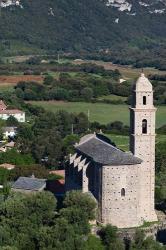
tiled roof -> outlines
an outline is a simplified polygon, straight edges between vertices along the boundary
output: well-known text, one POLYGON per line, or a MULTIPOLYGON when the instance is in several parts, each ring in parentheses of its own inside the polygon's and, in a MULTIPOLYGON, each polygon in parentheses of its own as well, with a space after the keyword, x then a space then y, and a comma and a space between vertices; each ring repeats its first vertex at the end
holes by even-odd
POLYGON ((104 165, 132 165, 139 164, 143 161, 137 157, 135 157, 132 153, 128 153, 121 150, 117 148, 108 142, 109 139, 107 138, 98 137, 97 135, 90 135, 83 137, 81 140, 80 144, 76 145, 76 149, 79 153, 83 154, 88 157, 89 157, 95 162, 104 165))
POLYGON ((13 148, 15 146, 15 142, 12 141, 4 145, 6 147, 13 148))
POLYGON ((14 114, 18 114, 18 113, 22 114, 25 112, 18 109, 13 109, 11 110, 0 110, 0 114, 12 114, 10 115, 14 114))
POLYGON ((19 177, 17 180, 12 186, 13 189, 19 189, 26 190, 37 191, 41 189, 41 188, 45 188, 46 184, 46 180, 45 179, 41 179, 26 177, 19 177))
POLYGON ((7 107, 3 101, 1 99, 0 101, 0 110, 5 110, 7 107))

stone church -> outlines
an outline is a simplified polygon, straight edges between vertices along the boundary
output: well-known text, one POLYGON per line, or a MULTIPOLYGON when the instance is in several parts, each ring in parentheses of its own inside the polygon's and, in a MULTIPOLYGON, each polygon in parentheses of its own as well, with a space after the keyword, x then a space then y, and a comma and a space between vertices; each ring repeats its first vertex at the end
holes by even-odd
POLYGON ((153 104, 153 90, 150 82, 143 73, 133 86, 133 100, 130 109, 130 152, 125 152, 119 149, 106 137, 101 134, 90 134, 85 136, 80 140, 79 144, 75 145, 75 154, 70 156, 69 162, 66 167, 66 190, 78 189, 91 194, 96 200, 98 205, 97 214, 97 222, 104 224, 111 224, 121 228, 137 227, 141 225, 145 222, 157 221, 157 217, 154 208, 155 165, 155 117, 156 109, 153 104))

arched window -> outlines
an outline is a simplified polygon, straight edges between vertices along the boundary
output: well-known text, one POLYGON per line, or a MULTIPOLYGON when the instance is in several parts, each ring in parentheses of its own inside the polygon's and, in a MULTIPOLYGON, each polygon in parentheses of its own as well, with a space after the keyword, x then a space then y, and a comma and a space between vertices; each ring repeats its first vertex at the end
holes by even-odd
POLYGON ((142 132, 143 134, 147 134, 147 120, 145 118, 142 122, 142 132))
POLYGON ((145 104, 147 103, 146 96, 143 96, 143 105, 147 105, 145 104))
POLYGON ((123 187, 121 190, 121 196, 123 196, 124 198, 125 194, 125 189, 123 187))

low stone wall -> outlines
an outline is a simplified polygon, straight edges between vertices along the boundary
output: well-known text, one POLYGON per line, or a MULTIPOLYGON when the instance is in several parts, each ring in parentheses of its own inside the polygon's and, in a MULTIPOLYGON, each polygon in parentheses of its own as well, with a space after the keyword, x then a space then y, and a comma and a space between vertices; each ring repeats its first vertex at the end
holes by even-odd
POLYGON ((153 237, 156 241, 157 232, 159 231, 166 230, 166 221, 164 221, 162 222, 156 223, 151 225, 148 227, 133 228, 125 229, 119 229, 118 232, 120 238, 125 239, 133 240, 136 230, 141 230, 145 233, 145 237, 153 237))

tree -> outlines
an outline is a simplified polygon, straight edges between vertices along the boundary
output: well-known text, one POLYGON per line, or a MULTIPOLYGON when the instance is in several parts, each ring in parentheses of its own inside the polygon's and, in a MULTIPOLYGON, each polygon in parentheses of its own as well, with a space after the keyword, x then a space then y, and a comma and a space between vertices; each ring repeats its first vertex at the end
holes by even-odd
POLYGON ((81 91, 81 95, 84 100, 89 101, 91 100, 93 96, 93 92, 92 88, 87 87, 85 88, 81 91))
POLYGON ((33 156, 38 163, 45 163, 49 168, 52 167, 56 168, 58 167, 60 162, 62 159, 62 146, 63 146, 61 137, 58 133, 53 130, 48 131, 49 134, 47 134, 47 133, 40 136, 36 137, 36 140, 33 141, 32 150, 32 152, 33 156))
POLYGON ((0 154, 0 164, 7 163, 17 165, 30 165, 34 163, 34 159, 32 158, 31 154, 23 154, 19 152, 14 148, 13 149, 7 150, 7 151, 0 154))
POLYGON ((76 117, 75 115, 74 125, 75 131, 74 129, 75 133, 81 134, 84 133, 88 130, 89 121, 88 120, 88 116, 87 118, 86 114, 82 113, 79 113, 76 117))
POLYGON ((10 127, 11 126, 18 126, 19 123, 17 119, 13 116, 9 116, 9 117, 6 121, 6 125, 10 127))
POLYGON ((143 231, 141 230, 136 230, 134 237, 134 242, 132 244, 132 249, 142 249, 144 240, 145 239, 145 235, 143 231))
POLYGON ((4 168, 0 168, 0 185, 2 185, 6 183, 8 179, 9 175, 9 170, 8 170, 4 168))
POLYGON ((61 211, 61 216, 67 220, 69 224, 73 225, 75 232, 81 235, 83 234, 87 234, 90 232, 89 221, 95 218, 95 213, 96 203, 89 194, 85 194, 79 191, 72 191, 67 193, 64 202, 64 207, 61 211))
POLYGON ((101 232, 100 233, 101 238, 103 243, 106 247, 106 249, 111 250, 124 250, 125 248, 123 243, 118 237, 117 233, 117 229, 116 227, 109 224, 106 227, 102 228, 101 232))
POLYGON ((74 153, 74 147, 75 143, 79 142, 79 136, 74 134, 70 134, 72 135, 67 135, 63 140, 63 146, 65 153, 65 155, 68 155, 74 153))
POLYGON ((48 75, 44 77, 44 79, 43 83, 46 85, 51 85, 53 83, 54 79, 54 77, 50 75, 48 75))
POLYGON ((87 240, 85 245, 85 249, 88 250, 104 250, 104 246, 102 244, 101 240, 93 235, 90 235, 87 240))
POLYGON ((56 200, 53 194, 46 192, 41 192, 37 193, 28 195, 20 193, 11 193, 7 199, 1 204, 0 209, 0 219, 1 223, 0 238, 0 246, 10 246, 15 247, 19 249, 25 249, 30 250, 37 249, 37 236, 39 231, 42 226, 49 226, 54 220, 56 208, 56 200))
POLYGON ((139 230, 137 230, 135 234, 134 241, 132 242, 130 250, 165 250, 165 246, 160 245, 160 243, 155 241, 152 237, 147 237, 145 240, 145 235, 143 231, 139 230))
POLYGON ((29 177, 32 176, 33 173, 36 178, 44 178, 44 179, 48 177, 49 173, 49 172, 45 167, 40 165, 35 165, 36 164, 32 165, 25 165, 17 166, 12 170, 9 172, 9 177, 11 181, 16 180, 21 176, 25 177, 29 177))
POLYGON ((88 194, 83 193, 79 191, 70 191, 72 192, 67 192, 66 196, 63 203, 65 208, 69 208, 72 207, 81 209, 83 213, 85 213, 88 220, 93 220, 95 217, 96 201, 88 194))

